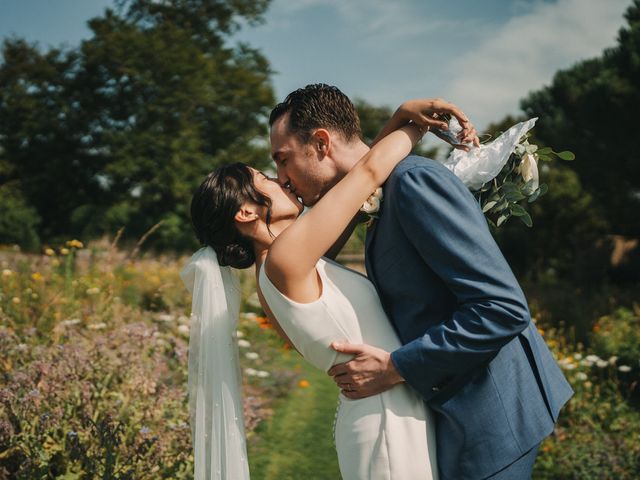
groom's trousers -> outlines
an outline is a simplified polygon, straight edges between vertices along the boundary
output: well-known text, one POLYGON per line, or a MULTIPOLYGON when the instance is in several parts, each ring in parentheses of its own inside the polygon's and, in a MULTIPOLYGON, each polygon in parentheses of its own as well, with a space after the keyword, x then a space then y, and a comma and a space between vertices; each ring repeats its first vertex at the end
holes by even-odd
POLYGON ((487 480, 527 480, 531 478, 534 464, 539 450, 540 443, 511 464, 493 475, 487 478, 487 480))

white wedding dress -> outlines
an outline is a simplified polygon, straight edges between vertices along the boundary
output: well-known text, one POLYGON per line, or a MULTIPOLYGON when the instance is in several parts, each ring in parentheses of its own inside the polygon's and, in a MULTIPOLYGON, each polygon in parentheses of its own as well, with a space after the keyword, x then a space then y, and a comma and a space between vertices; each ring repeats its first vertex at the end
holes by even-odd
MULTIPOLYGON (((340 394, 334 433, 340 469, 343 480, 404 480, 437 479, 435 426, 430 412, 420 397, 407 384, 399 384, 387 391, 364 399, 352 400, 340 394)), ((372 345, 390 352, 399 348, 401 344, 383 309, 373 284, 363 275, 326 259, 320 259, 315 267, 322 282, 322 292, 320 298, 310 303, 298 303, 289 299, 275 288, 262 267, 259 273, 259 286, 266 301, 280 325, 302 356, 315 367, 327 371, 335 364, 346 361, 351 358, 330 348, 330 344, 335 341, 372 345)))

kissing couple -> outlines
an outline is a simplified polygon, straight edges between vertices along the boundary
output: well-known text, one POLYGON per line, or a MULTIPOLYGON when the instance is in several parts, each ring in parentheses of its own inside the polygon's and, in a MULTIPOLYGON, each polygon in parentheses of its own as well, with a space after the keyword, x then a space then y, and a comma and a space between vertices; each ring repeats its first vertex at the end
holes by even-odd
POLYGON ((345 480, 490 479, 529 479, 540 443, 550 433, 572 390, 532 321, 523 292, 490 233, 480 206, 465 184, 441 163, 409 153, 427 132, 434 131, 468 156, 482 150, 491 157, 502 137, 481 147, 473 125, 455 105, 438 99, 407 101, 397 110, 370 147, 363 142, 358 115, 352 102, 338 88, 317 83, 295 91, 273 109, 269 120, 272 156, 277 168, 277 180, 241 163, 224 165, 208 175, 192 197, 191 220, 203 248, 196 252, 181 274, 193 297, 189 355, 189 391, 196 480, 243 480, 249 477, 242 412, 241 385, 235 336, 241 294, 231 267, 241 269, 255 265, 258 294, 263 308, 280 334, 309 362, 334 377, 339 398, 334 435, 341 475, 345 480), (375 220, 367 230, 365 258, 367 277, 326 257, 351 231, 362 207, 379 204, 375 220), (449 133, 446 118, 455 117, 461 128, 458 136, 449 133), (382 200, 369 198, 382 186, 382 200))

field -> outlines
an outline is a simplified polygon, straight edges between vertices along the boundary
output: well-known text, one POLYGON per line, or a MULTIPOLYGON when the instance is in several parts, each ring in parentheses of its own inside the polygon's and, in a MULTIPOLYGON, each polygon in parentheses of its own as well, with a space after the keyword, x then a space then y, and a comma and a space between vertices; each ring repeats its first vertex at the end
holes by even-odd
MULTIPOLYGON (((85 246, 75 239, 37 254, 23 254, 15 247, 5 247, 0 253, 0 374, 0 479, 92 479, 193 479, 193 464, 186 394, 190 299, 177 273, 188 258, 142 255, 134 250, 122 250, 106 241, 85 246)), ((618 305, 609 312, 587 320, 591 330, 578 334, 558 320, 542 297, 532 296, 530 306, 540 328, 577 393, 563 412, 555 433, 542 445, 534 479, 632 479, 640 469, 640 413, 638 409, 638 377, 640 354, 640 306, 618 305)), ((244 297, 237 333, 244 380, 245 423, 248 433, 250 466, 253 479, 338 478, 338 473, 331 428, 338 394, 329 376, 312 369, 276 335, 257 304, 251 272, 241 274, 244 297)))

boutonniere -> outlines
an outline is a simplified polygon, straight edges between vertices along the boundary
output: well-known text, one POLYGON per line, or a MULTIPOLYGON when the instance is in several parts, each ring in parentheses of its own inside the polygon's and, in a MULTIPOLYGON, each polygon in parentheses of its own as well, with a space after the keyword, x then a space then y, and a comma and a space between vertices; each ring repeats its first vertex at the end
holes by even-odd
POLYGON ((370 217, 366 223, 367 228, 370 228, 373 224, 374 221, 378 218, 377 213, 379 211, 383 197, 383 189, 379 186, 368 198, 363 204, 359 211, 366 213, 370 217))

